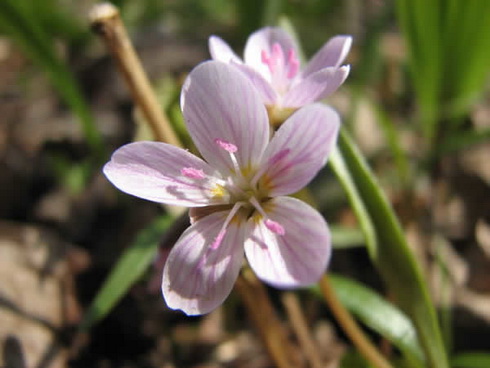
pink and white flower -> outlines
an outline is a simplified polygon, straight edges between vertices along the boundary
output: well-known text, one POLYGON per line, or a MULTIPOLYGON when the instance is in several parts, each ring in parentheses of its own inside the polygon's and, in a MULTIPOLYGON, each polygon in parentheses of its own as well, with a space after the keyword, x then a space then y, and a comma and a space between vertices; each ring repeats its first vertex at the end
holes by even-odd
POLYGON ((129 144, 118 149, 104 168, 105 175, 119 189, 132 195, 156 202, 191 207, 191 214, 195 215, 193 223, 181 236, 171 251, 164 267, 162 289, 166 304, 173 309, 180 309, 189 315, 204 314, 219 306, 230 293, 246 255, 248 262, 259 278, 271 285, 281 288, 301 287, 315 283, 327 268, 331 250, 329 230, 323 217, 314 209, 300 200, 285 196, 299 190, 307 184, 324 165, 337 137, 340 121, 336 112, 327 106, 316 103, 299 110, 290 117, 270 139, 270 129, 266 110, 258 93, 249 80, 235 68, 220 62, 210 61, 198 66, 191 72, 183 87, 181 104, 188 130, 204 160, 187 151, 168 144, 156 142, 138 142, 129 144))
POLYGON ((271 109, 295 110, 300 107, 322 99, 334 92, 345 80, 348 75, 350 67, 345 65, 341 66, 352 44, 352 38, 348 36, 337 36, 332 38, 316 53, 305 67, 301 69, 298 54, 298 46, 290 35, 279 27, 267 27, 259 30, 250 35, 245 46, 243 60, 233 51, 227 43, 217 36, 210 36, 209 41, 209 48, 212 59, 230 63, 236 66, 245 73, 260 92, 264 103, 271 109))

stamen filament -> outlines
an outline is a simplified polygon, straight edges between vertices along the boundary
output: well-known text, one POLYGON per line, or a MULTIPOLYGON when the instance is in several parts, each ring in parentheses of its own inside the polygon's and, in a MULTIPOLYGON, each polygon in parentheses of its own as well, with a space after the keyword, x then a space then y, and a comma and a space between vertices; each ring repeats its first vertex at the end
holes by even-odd
POLYGON ((234 169, 236 174, 242 179, 244 179, 239 166, 238 161, 236 157, 233 153, 230 152, 230 157, 233 164, 234 169))
POLYGON ((245 203, 243 202, 236 202, 233 207, 228 214, 218 234, 209 248, 214 250, 217 249, 220 245, 226 233, 227 228, 229 224, 238 211, 245 203))
POLYGON ((240 180, 245 180, 241 171, 240 166, 237 159, 235 154, 234 153, 238 150, 237 146, 227 141, 223 140, 219 138, 215 138, 215 143, 221 148, 228 152, 233 165, 234 170, 238 178, 242 179, 240 180))

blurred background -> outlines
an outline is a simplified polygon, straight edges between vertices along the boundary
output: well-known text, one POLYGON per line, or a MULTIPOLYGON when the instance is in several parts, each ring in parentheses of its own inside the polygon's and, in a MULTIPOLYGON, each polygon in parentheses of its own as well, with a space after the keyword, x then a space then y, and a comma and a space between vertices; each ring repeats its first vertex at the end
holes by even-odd
MULTIPOLYGON (((95 2, 88 0, 2 0, 0 6, 0 352, 4 367, 258 367, 273 367, 237 295, 233 293, 222 308, 206 316, 190 318, 166 308, 159 291, 159 274, 150 267, 102 321, 80 334, 76 327, 122 252, 137 243, 171 245, 173 233, 162 235, 170 225, 161 206, 119 193, 101 174, 101 168, 116 148, 133 140, 151 139, 151 133, 133 107, 131 97, 102 41, 91 30, 87 15, 95 2)), ((249 33, 263 26, 279 24, 294 30, 308 58, 331 37, 338 34, 353 34, 354 44, 347 61, 352 71, 346 83, 325 102, 339 110, 349 131, 371 165, 403 224, 411 247, 423 269, 438 309, 445 343, 452 355, 467 350, 490 351, 490 110, 489 76, 490 54, 490 2, 483 0, 400 0, 396 1, 320 0, 238 0, 118 0, 117 5, 144 66, 158 94, 162 107, 184 141, 188 142, 178 103, 181 84, 194 65, 209 58, 206 39, 214 33, 229 42, 240 56, 249 33)), ((312 199, 334 230, 334 253, 330 270, 359 281, 390 299, 368 257, 358 225, 341 187, 327 166, 310 186, 312 199)), ((367 367, 336 324, 324 303, 313 292, 298 292, 312 333, 327 367, 367 367)), ((292 330, 277 290, 269 290, 288 331, 292 330)), ((367 329, 386 354, 398 354, 385 339, 367 329)))

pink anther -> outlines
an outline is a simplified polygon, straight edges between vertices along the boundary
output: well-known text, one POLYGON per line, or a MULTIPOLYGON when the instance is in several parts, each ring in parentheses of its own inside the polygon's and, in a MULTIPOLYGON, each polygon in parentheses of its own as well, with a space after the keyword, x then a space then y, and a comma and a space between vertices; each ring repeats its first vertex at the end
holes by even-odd
POLYGON ((181 169, 181 174, 189 178, 196 179, 201 179, 205 178, 205 174, 204 174, 203 170, 194 168, 192 167, 185 167, 181 169))
POLYGON ((271 54, 273 59, 277 62, 283 62, 284 60, 284 53, 282 48, 280 44, 276 42, 272 46, 272 50, 271 54))
POLYGON ((273 74, 276 69, 276 66, 275 61, 272 55, 270 56, 268 55, 266 50, 262 50, 261 53, 261 60, 263 64, 267 65, 271 74, 273 74))
POLYGON ((268 218, 265 222, 266 227, 273 232, 281 236, 285 235, 285 230, 283 226, 277 222, 269 219, 268 218))
POLYGON ((268 66, 270 73, 273 74, 284 64, 284 53, 280 44, 276 42, 272 46, 270 56, 265 49, 261 51, 261 61, 268 66))
POLYGON ((231 153, 235 153, 237 150, 237 146, 231 143, 218 138, 216 140, 215 138, 215 143, 221 148, 231 153))
POLYGON ((297 74, 299 70, 300 64, 295 51, 294 49, 289 49, 288 54, 288 61, 287 59, 288 69, 287 78, 291 79, 294 78, 297 74))

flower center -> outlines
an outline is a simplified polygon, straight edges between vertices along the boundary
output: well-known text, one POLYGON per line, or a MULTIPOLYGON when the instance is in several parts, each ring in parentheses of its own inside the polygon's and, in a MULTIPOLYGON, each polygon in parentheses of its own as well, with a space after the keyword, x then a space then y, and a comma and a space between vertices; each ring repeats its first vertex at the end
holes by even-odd
MULTIPOLYGON (((279 152, 270 159, 266 165, 258 170, 248 175, 244 175, 238 161, 236 154, 238 147, 234 144, 217 137, 214 141, 218 148, 222 149, 228 153, 233 167, 233 170, 225 180, 213 179, 219 192, 221 197, 229 194, 230 202, 233 206, 229 212, 221 229, 212 243, 209 249, 217 249, 223 240, 227 229, 230 223, 241 209, 244 209, 247 217, 253 216, 253 212, 258 213, 265 226, 274 233, 281 236, 285 235, 285 228, 279 223, 270 219, 263 207, 264 201, 268 200, 267 191, 263 189, 259 189, 259 183, 261 178, 269 166, 276 164, 289 154, 289 149, 283 150, 279 152)), ((196 180, 204 180, 206 176, 203 170, 191 167, 185 167, 180 170, 182 175, 188 178, 196 180)))
POLYGON ((300 64, 294 49, 289 49, 286 54, 280 44, 276 42, 272 46, 271 52, 269 53, 265 50, 261 50, 261 60, 263 64, 267 65, 271 75, 271 81, 278 89, 285 89, 289 83, 298 73, 300 64))

